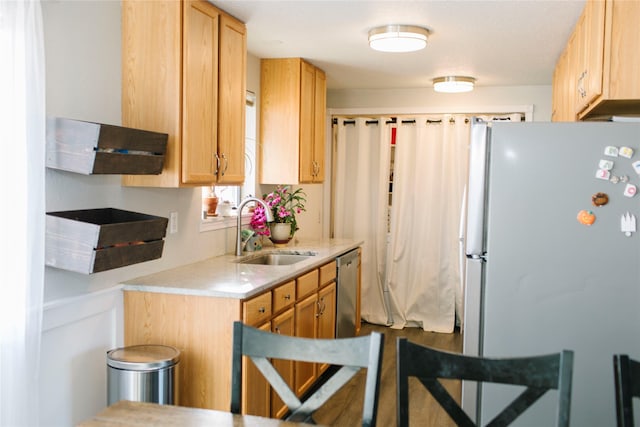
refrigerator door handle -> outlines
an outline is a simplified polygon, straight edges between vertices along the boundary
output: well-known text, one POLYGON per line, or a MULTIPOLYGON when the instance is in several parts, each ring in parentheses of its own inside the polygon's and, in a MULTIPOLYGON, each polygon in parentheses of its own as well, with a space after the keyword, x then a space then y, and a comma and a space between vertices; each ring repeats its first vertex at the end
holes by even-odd
POLYGON ((474 117, 471 130, 470 154, 468 192, 467 198, 466 239, 466 255, 474 258, 484 256, 484 236, 486 192, 489 135, 490 129, 487 123, 474 117))

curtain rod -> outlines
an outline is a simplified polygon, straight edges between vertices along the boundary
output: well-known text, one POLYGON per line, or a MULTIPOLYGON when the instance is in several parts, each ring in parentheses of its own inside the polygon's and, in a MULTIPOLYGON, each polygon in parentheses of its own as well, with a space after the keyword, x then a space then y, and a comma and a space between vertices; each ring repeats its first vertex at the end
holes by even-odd
MULTIPOLYGON (((489 121, 511 121, 511 117, 492 117, 489 121)), ((425 124, 438 124, 444 121, 441 119, 435 120, 427 119, 425 124)), ((417 120, 413 119, 408 119, 404 120, 400 120, 402 124, 415 124, 417 120)), ((379 122, 376 118, 371 120, 366 120, 365 123, 366 125, 373 124, 378 124, 379 122)), ((344 120, 342 125, 351 125, 356 123, 355 119, 351 120, 344 120)), ((397 118, 394 117, 384 123, 389 124, 393 124, 397 123, 397 118)), ((332 121, 333 126, 338 124, 338 119, 334 117, 332 121)), ((450 124, 451 123, 455 123, 456 119, 452 117, 448 120, 450 124)), ((469 118, 464 118, 465 123, 469 123, 469 118)))

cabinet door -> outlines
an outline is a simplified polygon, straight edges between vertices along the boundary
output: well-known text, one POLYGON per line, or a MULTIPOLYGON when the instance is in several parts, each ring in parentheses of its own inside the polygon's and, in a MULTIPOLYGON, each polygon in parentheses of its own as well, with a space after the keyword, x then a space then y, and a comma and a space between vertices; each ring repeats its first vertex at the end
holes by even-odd
MULTIPOLYGON (((640 28, 637 24, 640 20, 640 1, 611 0, 611 4, 610 45, 610 60, 609 74, 605 81, 609 89, 607 99, 622 100, 627 101, 632 100, 636 101, 626 112, 637 114, 640 109, 637 100, 640 100, 640 81, 637 71, 640 67, 640 28)), ((605 66, 608 61, 605 57, 605 66)))
POLYGON ((299 139, 300 135, 299 118, 301 109, 300 102, 301 79, 300 74, 302 61, 298 58, 288 58, 284 59, 261 59, 260 108, 260 169, 260 183, 268 184, 295 183, 299 178, 299 139))
POLYGON ((299 178, 300 182, 313 182, 314 178, 314 130, 315 120, 314 116, 315 108, 315 68, 309 63, 302 61, 301 66, 300 97, 300 127, 299 142, 300 146, 299 157, 299 178))
MULTIPOLYGON (((324 339, 331 339, 335 338, 336 322, 336 284, 334 282, 320 290, 318 294, 317 311, 318 309, 318 332, 317 337, 324 339)), ((319 364, 317 376, 320 376, 329 366, 329 364, 319 364)))
POLYGON ((180 104, 182 88, 180 78, 182 71, 182 4, 175 1, 122 1, 122 98, 121 102, 123 126, 161 132, 169 134, 162 175, 122 175, 122 185, 143 186, 177 187, 181 178, 180 173, 181 163, 180 154, 182 145, 180 104))
POLYGON ((576 90, 575 97, 575 114, 587 108, 592 101, 602 93, 603 60, 604 50, 604 0, 588 0, 585 5, 583 12, 578 21, 574 30, 576 55, 575 79, 576 90))
MULTIPOLYGON (((318 295, 317 292, 295 304, 295 336, 309 338, 316 338, 317 328, 317 303, 318 295)), ((316 370, 316 364, 307 362, 301 362, 295 361, 295 393, 299 396, 306 392, 313 383, 317 377, 316 370)))
POLYGON ((210 3, 201 1, 184 1, 183 72, 183 86, 182 109, 183 113, 182 178, 183 183, 194 184, 209 184, 216 181, 216 165, 218 114, 218 55, 219 13, 210 3))
POLYGON ((245 149, 245 127, 246 65, 246 29, 245 25, 223 14, 220 19, 219 78, 218 150, 218 155, 220 159, 220 167, 217 177, 217 183, 242 183, 244 179, 245 149))
POLYGON ((554 71, 552 89, 552 111, 551 120, 557 122, 570 120, 572 105, 567 105, 569 98, 569 92, 571 89, 568 84, 568 53, 566 48, 557 61, 554 71))
POLYGON ((313 150, 313 159, 312 163, 313 173, 313 182, 324 182, 324 170, 325 168, 324 161, 326 138, 326 76, 324 72, 316 68, 315 71, 314 97, 314 127, 313 150))
MULTIPOLYGON (((242 413, 244 414, 256 415, 269 418, 271 402, 270 404, 271 391, 269 383, 258 369, 249 358, 243 356, 242 413)), ((257 328, 263 331, 271 332, 271 322, 266 322, 257 328)))
MULTIPOLYGON (((272 322, 272 332, 293 337, 295 333, 294 326, 295 312, 293 307, 273 319, 272 322)), ((274 366, 291 389, 294 390, 294 362, 290 360, 272 360, 274 366)), ((271 393, 271 418, 281 418, 287 413, 288 409, 277 393, 272 388, 271 393)))

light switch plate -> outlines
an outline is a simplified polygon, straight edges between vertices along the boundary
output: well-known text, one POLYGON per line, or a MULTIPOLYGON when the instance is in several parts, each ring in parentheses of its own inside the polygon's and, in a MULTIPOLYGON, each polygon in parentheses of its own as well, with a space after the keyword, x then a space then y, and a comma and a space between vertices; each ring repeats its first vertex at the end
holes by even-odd
POLYGON ((169 232, 170 234, 174 234, 178 232, 178 212, 172 212, 170 213, 169 224, 169 232))

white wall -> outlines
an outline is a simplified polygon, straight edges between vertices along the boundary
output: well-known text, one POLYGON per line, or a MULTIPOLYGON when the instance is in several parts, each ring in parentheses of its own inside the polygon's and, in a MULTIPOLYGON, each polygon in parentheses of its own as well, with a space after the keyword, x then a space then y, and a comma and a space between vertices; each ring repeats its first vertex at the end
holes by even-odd
POLYGON ((432 88, 365 90, 344 90, 328 91, 327 107, 331 109, 370 109, 383 110, 389 114, 401 112, 416 113, 427 111, 437 113, 462 112, 473 113, 490 108, 496 108, 526 105, 533 105, 533 121, 549 121, 551 116, 551 86, 479 87, 475 88, 473 92, 458 94, 444 94, 434 92, 432 88))

